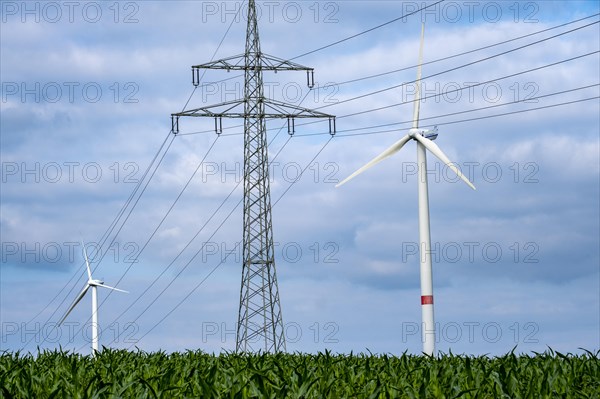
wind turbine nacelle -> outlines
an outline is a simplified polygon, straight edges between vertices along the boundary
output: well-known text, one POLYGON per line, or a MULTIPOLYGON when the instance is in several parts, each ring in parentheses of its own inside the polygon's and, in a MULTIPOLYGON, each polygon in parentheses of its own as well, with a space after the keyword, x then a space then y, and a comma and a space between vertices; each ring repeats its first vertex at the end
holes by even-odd
POLYGON ((417 133, 418 134, 430 140, 434 140, 437 138, 438 134, 438 129, 436 125, 433 129, 426 129, 414 128, 410 129, 409 134, 410 137, 414 137, 417 133))
POLYGON ((88 284, 91 286, 95 286, 104 284, 104 281, 100 280, 90 280, 88 284))

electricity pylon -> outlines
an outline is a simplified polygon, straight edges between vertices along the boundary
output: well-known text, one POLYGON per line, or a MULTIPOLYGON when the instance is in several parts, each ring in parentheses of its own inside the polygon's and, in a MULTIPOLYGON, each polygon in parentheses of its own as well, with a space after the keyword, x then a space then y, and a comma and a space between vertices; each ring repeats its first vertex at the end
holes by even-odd
POLYGON ((215 130, 218 135, 222 132, 222 118, 244 118, 244 202, 243 229, 243 264, 236 341, 236 352, 254 351, 277 352, 286 350, 282 315, 275 267, 266 130, 266 119, 288 119, 288 133, 294 134, 294 118, 328 118, 330 133, 335 134, 335 116, 277 101, 264 96, 263 71, 306 71, 308 88, 314 87, 314 69, 261 53, 255 1, 249 0, 245 53, 192 67, 193 85, 200 85, 200 69, 244 70, 245 79, 243 99, 198 108, 172 114, 172 127, 175 134, 179 132, 179 116, 210 117, 215 118, 215 130))

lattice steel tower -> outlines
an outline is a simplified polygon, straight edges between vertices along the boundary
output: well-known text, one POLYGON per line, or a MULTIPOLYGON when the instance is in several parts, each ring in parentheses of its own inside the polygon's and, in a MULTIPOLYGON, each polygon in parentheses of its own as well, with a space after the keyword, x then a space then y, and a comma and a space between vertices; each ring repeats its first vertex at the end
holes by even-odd
POLYGON ((216 134, 222 133, 222 118, 244 118, 244 202, 243 229, 243 265, 235 351, 255 351, 276 352, 285 350, 284 329, 275 266, 266 129, 266 118, 287 118, 289 134, 294 134, 294 118, 328 118, 330 134, 335 134, 335 116, 284 103, 264 97, 263 80, 263 71, 303 70, 307 72, 307 83, 310 88, 314 87, 314 69, 261 53, 255 1, 249 0, 245 53, 192 67, 193 84, 199 86, 201 69, 243 70, 245 81, 243 99, 203 107, 172 114, 172 127, 175 134, 179 132, 179 116, 214 117, 216 134))

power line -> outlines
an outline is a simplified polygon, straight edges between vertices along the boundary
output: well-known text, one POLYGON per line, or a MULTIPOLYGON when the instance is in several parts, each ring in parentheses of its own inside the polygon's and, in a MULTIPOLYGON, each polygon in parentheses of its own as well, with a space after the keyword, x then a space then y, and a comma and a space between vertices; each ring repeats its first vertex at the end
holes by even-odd
MULTIPOLYGON (((170 131, 163 143, 155 155, 152 161, 148 167, 132 193, 123 206, 109 227, 109 229, 103 235, 104 239, 101 239, 100 250, 101 250, 108 237, 115 227, 118 221, 127 207, 131 202, 157 157, 160 153, 169 137, 171 136, 171 141, 168 146, 159 163, 162 161, 174 139, 170 131)), ((159 166, 157 166, 145 186, 130 212, 111 242, 108 248, 111 246, 129 217, 129 216, 135 207, 149 183, 159 166)), ((222 45, 233 24, 234 19, 227 29, 211 58, 214 58, 222 45)), ((46 324, 53 318, 57 311, 71 294, 75 286, 74 284, 63 300, 58 306, 45 323, 46 324)), ((48 307, 73 280, 73 279, 77 274, 76 272, 59 292, 44 308, 38 315, 48 307)), ((183 111, 187 107, 197 88, 195 86, 193 90, 182 108, 183 111)), ((108 249, 107 249, 94 269, 94 271, 98 268, 108 249)), ((79 273, 79 278, 85 274, 85 270, 79 273)), ((26 347, 31 341, 31 340, 24 346, 26 347)), ((103 301, 100 306, 105 302, 103 301)), ((35 319, 36 315, 32 320, 35 319)))
MULTIPOLYGON (((462 123, 471 121, 499 117, 538 110, 573 104, 600 98, 600 96, 596 96, 583 99, 542 106, 525 110, 513 111, 500 114, 479 117, 447 122, 437 124, 440 125, 462 123)), ((196 286, 172 309, 157 323, 146 333, 140 339, 144 338, 148 334, 170 315, 202 285, 226 260, 229 255, 210 271, 200 283, 196 286)), ((536 97, 515 102, 521 102, 550 96, 598 86, 600 84, 593 84, 578 88, 536 97)), ((336 137, 346 137, 387 132, 397 131, 397 129, 386 131, 362 133, 347 135, 339 135, 336 137)), ((330 138, 318 152, 316 156, 309 162, 309 166, 320 154, 331 141, 330 138)), ((297 180, 290 185, 274 203, 274 207, 297 181, 297 180)), ((184 270, 203 249, 202 247, 186 265, 179 274, 184 270)), ((220 228, 224 223, 237 208, 241 202, 238 203, 219 227, 220 228)), ((158 298, 157 298, 134 320, 138 320, 158 298)), ((491 108, 509 104, 500 104, 484 108, 491 108)), ((306 171, 307 166, 301 172, 300 177, 306 171)), ((479 110, 462 111, 462 113, 470 112, 479 110)), ((453 115, 458 113, 452 113, 454 114, 442 115, 443 116, 453 115)), ((216 234, 216 230, 212 235, 216 234)), ((165 289, 159 296, 165 291, 165 289)))
MULTIPOLYGON (((525 45, 524 45, 487 57, 436 73, 422 78, 423 80, 451 72, 497 57, 562 36, 587 27, 600 23, 600 21, 596 21, 525 45)), ((476 49, 431 61, 423 64, 429 64, 456 57, 462 55, 493 47, 497 45, 506 43, 561 27, 577 22, 597 16, 598 14, 597 14, 577 20, 516 38, 510 39, 499 43, 486 46, 476 49)), ((340 101, 336 103, 326 105, 316 109, 320 109, 341 104, 402 87, 417 82, 413 80, 372 92, 340 101)), ((355 79, 340 84, 344 84, 372 78, 412 68, 411 66, 378 74, 355 79)), ((338 119, 384 109, 387 107, 383 107, 347 115, 337 116, 338 119)), ((195 132, 179 133, 181 135, 205 134, 215 132, 212 130, 195 132)), ((297 124, 296 126, 302 126, 323 122, 321 121, 312 121, 297 124)), ((499 80, 519 75, 514 74, 496 79, 499 80)), ((236 126, 225 127, 224 130, 240 127, 242 125, 234 125, 236 126)), ((538 69, 531 69, 523 72, 524 73, 532 72, 538 69)), ((494 81, 490 80, 479 84, 487 84, 494 81)), ((407 102, 391 105, 395 106, 407 103, 407 102)), ((238 134, 224 134, 224 136, 236 135, 238 134)), ((463 89, 473 87, 477 85, 472 85, 463 89)), ((549 64, 552 66, 557 64, 549 64)), ((572 60, 570 59, 564 62, 572 60)))
MULTIPOLYGON (((465 112, 473 112, 471 111, 462 111, 464 112, 455 113, 457 114, 465 112)), ((302 136, 302 135, 301 134, 301 136, 302 136)))
MULTIPOLYGON (((206 276, 183 298, 156 323, 141 337, 135 342, 137 343, 150 333, 152 331, 177 309, 212 275, 227 259, 232 253, 228 253, 206 276)), ((289 185, 286 189, 273 204, 273 208, 300 179, 305 172, 332 140, 333 135, 319 150, 309 163, 304 167, 296 180, 289 185)), ((240 200, 231 211, 221 225, 226 221, 242 202, 240 200)), ((148 309, 148 306, 133 322, 137 321, 148 309)), ((282 148, 283 149, 293 136, 290 136, 282 148)), ((193 256, 197 256, 202 249, 193 256)), ((282 151, 280 150, 276 156, 282 151)), ((129 349, 134 346, 132 344, 129 349)))
MULTIPOLYGON (((446 0, 440 0, 422 8, 399 17, 366 30, 329 44, 291 58, 289 59, 292 60, 317 52, 352 39, 388 25, 415 14, 421 11, 441 3, 446 0)), ((224 79, 201 86, 204 87, 211 85, 215 83, 219 83, 245 76, 240 74, 235 76, 224 79)), ((379 75, 375 75, 379 76, 390 73, 398 72, 401 70, 396 70, 379 75)), ((203 78, 207 71, 208 70, 204 70, 201 79, 203 78)), ((238 10, 238 14, 243 6, 243 2, 238 10)), ((363 79, 367 79, 376 76, 364 77, 363 79)), ((231 23, 227 31, 228 32, 231 27, 231 23)), ((218 47, 222 44, 223 40, 222 40, 218 47)), ((350 83, 353 81, 348 81, 346 83, 350 83)), ((317 90, 322 87, 316 87, 317 90)), ((234 126, 239 127, 244 125, 234 126)), ((236 18, 234 16, 233 22, 236 18)))
POLYGON ((320 149, 312 159, 307 165, 305 168, 303 168, 298 177, 290 184, 273 204, 273 207, 275 207, 287 192, 299 181, 306 171, 307 168, 311 165, 327 146, 332 140, 334 136, 331 136, 321 149, 320 149))
MULTIPOLYGON (((101 254, 101 258, 92 271, 96 271, 104 257, 114 242, 119 233, 134 209, 157 169, 170 147, 175 137, 169 132, 139 181, 132 192, 119 211, 101 238, 99 243, 99 247, 93 257, 94 259, 99 251, 101 254), (129 211, 128 215, 104 253, 102 255, 102 248, 111 234, 114 230, 126 210, 145 180, 146 182, 144 187, 133 206, 129 211), (163 150, 169 138, 171 139, 165 151, 161 157, 159 162, 155 167, 151 175, 150 179, 146 181, 146 178, 156 161, 158 157, 163 150)), ((73 280, 79 274, 78 280, 86 273, 81 267, 86 263, 82 263, 79 268, 80 272, 76 271, 69 281, 61 288, 55 298, 59 296, 73 280)), ((59 309, 70 296, 77 285, 74 283, 69 291, 44 324, 47 324, 54 316, 59 309)), ((193 95, 196 88, 194 88, 183 108, 186 107, 193 95)), ((53 299, 45 308, 46 308, 52 303, 53 299)), ((25 347, 32 341, 30 340, 25 347)))
MULTIPOLYGON (((551 67, 600 53, 600 51, 591 52, 549 64, 516 73, 500 77, 461 88, 444 91, 444 93, 423 97, 422 100, 439 97, 441 95, 457 92, 487 84, 494 82, 525 74, 539 70, 551 67)), ((413 101, 405 101, 402 102, 353 113, 339 116, 338 119, 344 118, 387 109, 401 105, 412 103, 413 101)), ((305 123, 301 125, 308 124, 305 123)))
MULTIPOLYGON (((178 195, 173 202, 166 213, 151 234, 141 249, 136 256, 129 265, 125 271, 119 279, 115 285, 116 286, 119 284, 132 267, 137 261, 149 243, 158 231, 166 219, 170 214, 182 196, 185 191, 188 187, 204 163, 206 159, 214 147, 220 137, 217 134, 217 136, 205 154, 201 161, 184 186, 180 191, 178 195)), ((97 307, 100 308, 109 297, 112 292, 112 290, 97 307)))
MULTIPOLYGON (((556 38, 593 25, 600 23, 600 21, 596 21, 573 29, 524 45, 490 56, 474 61, 427 76, 422 78, 423 80, 427 79, 460 69, 495 58, 516 51, 556 38)), ((397 85, 391 86, 387 88, 375 91, 340 101, 334 104, 325 105, 315 109, 321 109, 342 104, 348 102, 360 99, 404 86, 410 83, 416 83, 417 79, 397 85)))
MULTIPOLYGON (((219 136, 217 137, 208 150, 200 163, 180 192, 171 206, 158 225, 148 239, 136 257, 136 258, 129 266, 115 285, 118 285, 121 280, 123 279, 134 263, 139 257, 158 230, 175 206, 193 179, 218 140, 219 136)), ((227 29, 216 48, 211 58, 212 61, 221 47, 233 24, 242 7, 240 7, 237 12, 235 17, 229 25, 227 29)), ((195 87, 182 109, 184 111, 198 87, 195 87)), ((113 291, 111 291, 104 300, 100 303, 99 308, 100 308, 113 291)), ((223 81, 230 80, 225 78, 223 81)), ((242 1, 242 5, 246 0, 242 1)), ((204 76, 204 73, 201 78, 204 76)))
POLYGON ((320 47, 316 49, 299 55, 290 59, 292 60, 303 57, 310 54, 329 48, 336 45, 347 41, 378 29, 393 23, 427 9, 443 2, 445 0, 441 0, 436 2, 409 13, 393 19, 389 21, 376 26, 366 30, 358 33, 336 41, 327 45, 320 47))
MULTIPOLYGON (((447 122, 441 122, 433 124, 425 125, 422 127, 437 126, 441 126, 487 119, 524 113, 539 110, 558 107, 583 102, 589 101, 600 98, 600 96, 591 97, 564 102, 522 110, 513 111, 497 114, 458 120, 447 122)), ((335 136, 340 138, 359 136, 381 134, 401 131, 398 129, 390 129, 388 130, 384 130, 367 132, 350 134, 341 134, 335 136)), ((412 121, 408 122, 400 122, 391 124, 391 125, 412 123, 412 121)), ((459 114, 469 112, 473 112, 471 111, 456 112, 455 114, 459 114)), ((482 108, 483 109, 492 108, 493 106, 482 108)), ((423 118, 427 119, 438 118, 436 117, 423 118)), ((304 137, 301 135, 297 135, 297 137, 304 137)), ((477 109, 472 111, 478 111, 477 109)), ((452 113, 447 115, 453 115, 452 113)))
MULTIPOLYGON (((214 267, 191 291, 170 310, 157 322, 143 335, 133 344, 129 346, 128 350, 134 346, 146 336, 150 333, 159 325, 171 315, 176 310, 214 273, 227 259, 232 253, 228 253, 223 260, 214 267)), ((231 212, 230 214, 237 209, 237 207, 241 204, 241 200, 231 212)), ((122 335, 120 334, 115 340, 122 335)))
MULTIPOLYGON (((174 136, 172 136, 169 144, 156 165, 149 178, 146 182, 142 190, 120 226, 104 253, 102 253, 101 257, 96 265, 92 270, 92 274, 96 271, 102 261, 110 248, 115 241, 120 232, 131 215, 148 186, 162 162, 174 140, 174 136)), ((76 334, 83 330, 84 327, 83 324, 76 334)), ((52 318, 58 309, 58 307, 53 313, 50 318, 52 318)), ((45 342, 47 337, 44 337, 41 343, 42 344, 45 342)), ((89 321, 92 316, 90 316, 89 321)))
MULTIPOLYGON (((475 112, 514 104, 527 102, 558 95, 600 86, 600 83, 596 83, 575 88, 552 93, 538 96, 525 98, 520 100, 516 100, 511 102, 499 104, 462 111, 459 111, 445 114, 422 118, 420 118, 420 121, 429 120, 475 112)), ((413 120, 406 120, 408 121, 395 122, 384 124, 348 129, 342 130, 338 130, 336 137, 347 137, 357 135, 364 135, 381 133, 397 131, 397 129, 388 130, 376 132, 371 132, 359 134, 338 134, 340 133, 364 130, 369 130, 377 128, 393 126, 405 124, 411 124, 413 120)), ((328 132, 322 132, 318 133, 300 134, 294 135, 297 137, 302 137, 315 136, 329 134, 328 132)), ((424 127, 435 125, 442 125, 433 123, 430 125, 424 125, 424 127)))
MULTIPOLYGON (((140 300, 142 296, 146 294, 149 290, 176 261, 204 229, 216 214, 224 205, 241 183, 241 180, 232 190, 218 207, 212 214, 207 221, 197 232, 181 251, 177 255, 171 262, 153 281, 150 286, 146 288, 142 294, 141 294, 113 321, 113 323, 124 315, 131 307, 140 300)), ((268 144, 268 147, 270 147, 286 125, 285 122, 278 130, 278 131, 268 144)), ((276 159, 287 145, 292 136, 289 136, 288 139, 279 150, 273 159, 276 159)), ((308 97, 308 92, 300 102, 301 103, 308 97)), ((203 247, 194 255, 194 259, 202 249, 203 247)), ((169 287, 177 277, 177 276, 169 283, 169 287)), ((185 269, 193 259, 193 257, 184 268, 185 269)), ((153 300, 152 304, 157 301, 158 297, 153 300)), ((159 298, 162 294, 162 291, 159 295, 159 298)), ((142 316, 140 315, 135 320, 142 316)), ((213 234, 216 234, 216 230, 213 234)))
MULTIPOLYGON (((217 213, 225 204, 241 183, 241 181, 236 184, 236 185, 211 215, 205 223, 188 242, 185 246, 170 263, 152 282, 144 291, 144 292, 137 297, 122 313, 113 320, 113 323, 124 315, 136 303, 148 292, 150 288, 156 284, 156 283, 186 250, 203 230, 217 213)), ((268 145, 271 146, 286 125, 286 123, 280 127, 278 132, 271 140, 268 145)), ((286 146, 289 141, 289 138, 279 150, 274 159, 279 155, 286 146)), ((194 173, 194 174, 199 170, 200 164, 194 173)), ((185 191, 187 184, 181 192, 185 191)), ((135 319, 141 317, 141 314, 135 319)), ((159 298, 155 298, 154 302, 159 298)), ((200 252, 199 250, 198 252, 194 257, 200 252)), ((171 285, 174 279, 173 280, 169 285, 171 285)), ((302 101, 307 97, 305 97, 302 101)))
MULTIPOLYGON (((188 242, 184 247, 170 263, 139 296, 113 321, 113 323, 120 318, 136 303, 142 298, 146 293, 154 285, 185 251, 203 230, 217 213, 225 204, 242 182, 240 180, 236 185, 211 215, 205 223, 188 242)), ((204 158, 190 178, 187 183, 181 191, 179 197, 183 193, 188 186, 190 182, 199 169, 208 154, 208 152, 204 158)), ((270 147, 285 126, 285 123, 279 130, 269 143, 270 147)), ((289 141, 289 139, 279 150, 275 157, 283 150, 289 141)), ((175 201, 167 214, 163 217, 163 221, 174 206, 177 201, 175 201)), ((128 268, 125 274, 130 269, 128 268)), ((158 230, 158 226, 155 231, 158 230)))
MULTIPOLYGON (((224 200, 212 214, 207 221, 197 232, 181 251, 177 255, 171 262, 153 281, 144 291, 144 292, 137 297, 132 304, 115 319, 113 323, 120 318, 140 300, 143 295, 154 285, 185 251, 204 229, 216 214, 224 205, 241 183, 240 180, 224 200)), ((168 285, 146 308, 141 314, 137 316, 135 320, 137 320, 148 310, 150 306, 158 300, 166 290, 189 265, 197 255, 201 252, 205 245, 203 245, 176 276, 171 281, 168 285)), ((289 136, 288 139, 271 160, 271 162, 274 161, 288 144, 292 136, 289 136)), ((268 147, 270 147, 286 125, 285 122, 268 144, 268 147)), ((218 228, 213 233, 211 237, 215 235, 231 214, 241 202, 240 201, 218 228)), ((301 103, 308 97, 308 92, 300 102, 301 103)))
MULTIPOLYGON (((167 149, 161 158, 157 166, 154 170, 150 178, 144 187, 133 206, 130 210, 126 218, 117 232, 114 236, 113 239, 109 245, 109 249, 112 244, 113 244, 121 230, 124 226, 136 205, 141 197, 145 191, 150 181, 154 175, 169 149, 174 140, 175 135, 173 135, 167 149)), ((226 31, 214 52, 212 58, 214 58, 222 45, 233 24, 233 20, 228 27, 226 31)), ((197 87, 194 87, 193 91, 182 108, 183 111, 188 105, 197 89, 197 87)), ((94 269, 94 271, 98 268, 105 255, 109 251, 106 251, 102 256, 100 260, 94 269)), ((108 295, 112 294, 112 290, 108 295)), ((120 278, 119 282, 122 280, 120 278)))
MULTIPOLYGON (((421 100, 425 100, 442 96, 452 93, 459 92, 479 86, 502 80, 521 75, 561 64, 600 53, 600 51, 596 51, 585 54, 538 67, 485 81, 464 87, 445 91, 443 93, 435 94, 428 96, 422 97, 421 100)), ((341 119, 373 112, 412 103, 414 101, 405 101, 384 106, 357 112, 338 116, 337 119, 341 119)), ((315 133, 313 134, 298 134, 298 136, 322 135, 326 133, 315 133)), ((319 122, 310 122, 308 123, 300 123, 295 126, 302 126, 317 123, 319 122)), ((235 133, 229 134, 222 134, 222 136, 228 136, 239 135, 235 133)))
MULTIPOLYGON (((471 121, 498 117, 511 115, 528 112, 536 110, 545 109, 568 105, 599 99, 600 95, 587 98, 533 108, 525 110, 513 111, 500 114, 486 116, 441 123, 437 125, 444 125, 468 122, 471 121)), ((222 265, 231 254, 227 254, 223 260, 212 269, 201 281, 160 320, 156 323, 139 339, 135 342, 138 342, 151 332, 178 308, 222 265)), ((300 178, 306 170, 316 159, 331 141, 333 138, 332 136, 317 153, 299 175, 300 178)), ((346 137, 387 132, 396 132, 399 130, 395 129, 387 131, 363 133, 348 135, 337 135, 334 137, 346 137)), ((279 198, 275 201, 273 206, 275 206, 299 179, 297 179, 289 185, 279 198)), ((593 84, 575 90, 597 86, 600 84, 593 84)), ((241 204, 238 203, 232 212, 241 204)), ((568 90, 564 92, 574 91, 568 90)), ((140 315, 136 320, 139 320, 140 315)))
MULTIPOLYGON (((101 247, 110 233, 112 226, 114 225, 129 203, 135 192, 136 192, 148 171, 156 159, 156 158, 161 151, 170 135, 168 134, 157 152, 148 166, 143 176, 140 180, 136 186, 128 199, 126 200, 121 209, 117 214, 105 232, 102 236, 100 240, 100 245, 101 247)), ((52 302, 54 302, 79 273, 79 278, 86 272, 80 268, 77 269, 82 271, 80 273, 75 272, 70 279, 59 291, 56 295, 45 307, 29 320, 26 324, 30 323, 34 320, 49 307, 52 302)), ((58 306, 59 307, 63 304, 66 299, 73 289, 74 285, 66 296, 63 300, 58 306)), ((81 266, 85 266, 85 263, 82 263, 81 266)))
MULTIPOLYGON (((174 309, 169 312, 142 337, 143 338, 159 324, 163 321, 180 305, 201 285, 205 282, 207 278, 211 276, 214 272, 224 261, 221 261, 216 267, 212 269, 206 277, 187 295, 174 309)), ((176 279, 173 279, 169 285, 163 289, 163 290, 155 300, 151 302, 141 314, 135 319, 137 320, 146 312, 171 285, 171 283, 176 279)), ((507 51, 495 56, 503 55, 519 49, 524 48, 550 39, 552 38, 547 38, 538 42, 532 43, 513 50, 507 51)), ((204 244, 201 249, 193 256, 183 269, 179 272, 175 278, 177 278, 204 248, 204 244)), ((234 208, 213 234, 211 236, 212 238, 229 217, 237 207, 239 204, 234 208)), ((313 159, 314 160, 331 140, 331 138, 313 159)), ((291 187, 291 185, 282 195, 275 204, 280 200, 282 196, 286 194, 291 187)), ((494 56, 478 61, 479 62, 490 59, 496 57, 494 56)), ((475 63, 469 63, 464 66, 469 66, 475 63)), ((547 108, 552 106, 547 106, 539 108, 547 108)), ((556 36, 557 37, 567 33, 567 32, 556 36)), ((455 68, 451 70, 455 70, 459 68, 455 68)), ((574 103, 579 101, 569 102, 574 103)), ((577 28, 576 30, 582 28, 577 28)), ((372 94, 377 94, 376 92, 372 94)), ((351 101, 350 99, 346 101, 351 101)), ((568 102, 564 104, 569 104, 568 102)), ((522 112, 529 111, 526 110, 522 112)), ((481 119, 486 117, 482 117, 481 119)))
MULTIPOLYGON (((115 241, 118 236, 129 219, 133 211, 139 202, 142 196, 145 192, 148 186, 155 174, 158 169, 162 163, 174 140, 175 136, 173 135, 169 144, 153 171, 133 205, 130 209, 127 215, 117 231, 114 235, 106 251, 102 255, 96 266, 92 272, 93 272, 97 269, 107 253, 109 249, 115 241)), ((112 292, 107 295, 109 295, 113 292, 112 292)))
MULTIPOLYGON (((120 318, 150 289, 175 262, 191 244, 204 229, 221 208, 222 208, 241 183, 240 180, 223 201, 211 215, 205 223, 189 241, 173 260, 154 280, 148 288, 123 312, 113 321, 113 323, 120 318)), ((201 247, 183 267, 171 280, 168 284, 134 320, 134 323, 136 321, 146 313, 149 309, 187 268, 191 263, 203 250, 206 244, 206 242, 201 247)), ((242 202, 242 198, 229 213, 212 234, 208 240, 210 240, 220 229, 242 202)), ((274 161, 288 144, 292 136, 288 136, 288 138, 284 144, 271 160, 274 161)), ((113 340, 114 342, 120 335, 113 340)), ((274 139, 270 142, 272 143, 274 139)))
POLYGON ((465 119, 460 120, 441 123, 438 125, 442 126, 447 125, 467 122, 485 119, 489 119, 499 117, 512 115, 534 111, 552 108, 584 102, 593 100, 600 99, 600 96, 595 96, 582 99, 565 102, 532 108, 527 109, 514 111, 498 114, 480 117, 465 119))
MULTIPOLYGON (((214 58, 224 42, 232 27, 243 7, 246 0, 243 0, 234 17, 227 28, 211 58, 210 57, 210 61, 214 60, 214 58)), ((235 76, 233 77, 227 78, 217 82, 213 82, 213 84, 231 80, 239 76, 235 76)), ((203 72, 199 79, 200 82, 204 77, 207 71, 208 70, 203 70, 203 72)), ((183 112, 191 99, 190 97, 181 111, 183 112)), ((204 84, 200 86, 202 88, 207 86, 204 84)), ((197 87, 196 85, 194 92, 197 87)), ((239 75, 242 76, 244 75, 239 75)))
MULTIPOLYGON (((192 257, 179 272, 157 296, 146 307, 133 321, 138 321, 149 309, 164 293, 202 251, 207 243, 205 243, 192 257)), ((171 310, 143 336, 145 336, 163 321, 183 303, 201 285, 206 281, 227 258, 230 255, 227 255, 224 260, 211 270, 207 276, 171 310)), ((212 218, 224 204, 237 188, 241 182, 238 183, 205 224, 179 253, 176 257, 158 277, 151 283, 152 287, 156 282, 164 273, 186 249, 195 239, 198 235, 205 227, 212 218)), ((220 229, 242 202, 241 199, 221 223, 208 239, 209 241, 220 229)), ((306 170, 314 161, 331 141, 333 137, 331 137, 317 153, 308 164, 301 172, 299 178, 304 174, 306 170)), ((293 136, 289 136, 288 139, 271 160, 272 163, 280 154, 287 145, 293 136)), ((290 184, 274 203, 274 207, 299 179, 290 184)), ((133 305, 132 303, 128 308, 117 317, 115 321, 122 317, 133 305)), ((137 302, 148 290, 149 288, 133 302, 137 302)), ((119 334, 111 343, 117 340, 121 334, 119 334)), ((284 127, 282 126, 277 134, 278 135, 284 127)), ((301 102, 305 100, 305 96, 301 102)), ((274 141, 274 137, 270 144, 274 141)))
MULTIPOLYGON (((390 24, 445 1, 446 0, 441 0, 430 5, 377 26, 337 41, 302 54, 301 54, 289 59, 292 60, 308 55, 344 42, 372 31, 390 24)), ((441 61, 489 48, 531 36, 554 29, 584 20, 600 14, 596 14, 591 16, 590 16, 539 31, 518 37, 487 46, 435 60, 424 63, 423 65, 425 65, 441 61)), ((377 77, 402 71, 416 67, 415 65, 378 74, 352 80, 336 84, 340 85, 377 77)), ((207 84, 200 87, 208 86, 215 83, 219 83, 245 76, 242 74, 241 74, 207 84)), ((316 89, 322 88, 318 86, 314 88, 316 89)))
MULTIPOLYGON (((574 104, 576 103, 589 101, 600 98, 600 96, 591 97, 564 102, 522 110, 513 111, 497 114, 458 120, 447 122, 441 122, 423 126, 425 127, 434 126, 441 126, 487 119, 518 114, 551 108, 574 104)), ((335 136, 340 138, 359 136, 380 134, 387 133, 398 132, 400 129, 391 129, 385 130, 367 132, 350 134, 341 134, 335 136)), ((471 112, 470 110, 456 113, 457 114, 471 112)), ((401 122, 397 124, 406 124, 410 122, 401 122)), ((427 120, 432 118, 423 118, 427 120)), ((493 106, 485 108, 492 108, 493 106)))
MULTIPOLYGON (((169 264, 166 268, 164 268, 161 272, 152 282, 120 315, 116 317, 115 321, 122 317, 128 310, 132 308, 134 304, 138 302, 158 281, 171 267, 187 249, 210 222, 220 209, 224 206, 227 201, 239 186, 239 182, 211 215, 204 224, 188 242, 184 247, 177 255, 169 264)), ((184 189, 180 192, 180 196, 184 192, 187 187, 187 183, 184 189)), ((163 217, 163 221, 168 215, 171 210, 163 217)), ((129 267, 123 275, 123 276, 129 271, 129 267)), ((188 180, 188 184, 195 174, 188 180)), ((174 206, 177 201, 177 199, 173 204, 171 208, 174 206)), ((159 225, 155 231, 159 230, 158 229, 159 225)), ((203 164, 201 163, 198 168, 203 164)))
POLYGON ((179 271, 163 289, 159 293, 144 309, 132 322, 136 322, 142 315, 146 313, 149 309, 164 294, 168 288, 170 288, 177 278, 179 278, 181 275, 193 261, 204 249, 206 245, 216 234, 239 206, 242 203, 243 199, 240 199, 237 204, 233 207, 226 217, 219 225, 214 231, 208 239, 201 247, 192 257, 179 271))
MULTIPOLYGON (((162 151, 170 136, 170 134, 168 134, 157 152, 148 166, 142 177, 109 226, 102 237, 99 244, 100 250, 110 235, 110 234, 116 225, 126 209, 139 189, 149 171, 153 166, 158 156, 162 151)), ((86 263, 83 263, 64 286, 59 291, 55 297, 44 307, 44 309, 31 319, 27 324, 34 320, 38 316, 54 302, 73 280, 76 276, 78 281, 86 273, 81 267, 86 263)), ((56 314, 60 308, 70 296, 77 285, 73 283, 70 289, 65 296, 44 323, 45 326, 56 314)), ((24 345, 23 350, 37 337, 37 333, 24 345)), ((45 342, 45 338, 44 338, 41 343, 45 342)))
MULTIPOLYGON (((166 149, 163 153, 151 174, 149 178, 146 182, 140 193, 133 204, 124 220, 120 223, 120 227, 114 235, 109 245, 105 252, 101 254, 99 261, 93 269, 92 272, 96 271, 112 245, 115 241, 142 197, 157 171, 169 150, 175 139, 175 135, 170 134, 166 137, 171 138, 166 149)), ((193 96, 197 88, 195 86, 182 109, 186 107, 193 96)), ((147 175, 145 173, 141 180, 142 183, 147 175)), ((132 195, 128 202, 130 202, 133 195, 132 195)), ((112 231, 116 225, 110 230, 112 231)), ((112 290, 108 295, 112 294, 112 290)))
MULTIPOLYGON (((582 21, 600 15, 599 13, 585 17, 569 22, 545 29, 496 43, 471 50, 436 59, 421 64, 423 65, 428 65, 465 55, 487 49, 532 36, 582 21)), ((344 85, 349 83, 353 83, 387 75, 412 69, 417 67, 419 65, 413 65, 389 71, 367 76, 346 81, 337 83, 334 83, 338 86, 344 85)), ((314 88, 316 90, 321 88, 321 85, 314 88)))

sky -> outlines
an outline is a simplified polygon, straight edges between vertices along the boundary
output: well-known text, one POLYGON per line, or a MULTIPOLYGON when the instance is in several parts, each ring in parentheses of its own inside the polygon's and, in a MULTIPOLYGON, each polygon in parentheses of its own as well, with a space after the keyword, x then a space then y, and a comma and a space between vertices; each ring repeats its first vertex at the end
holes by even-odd
MULTIPOLYGON (((316 88, 307 89, 305 72, 263 73, 267 97, 337 116, 335 136, 330 134, 327 120, 297 120, 291 136, 285 120, 267 121, 276 266, 287 352, 421 353, 416 154, 414 143, 340 188, 335 185, 407 133, 412 115, 421 21, 426 25, 420 122, 423 128, 439 127, 438 145, 478 188, 473 191, 429 153, 428 168, 437 351, 475 355, 556 351, 575 353, 600 350, 600 61, 599 4, 595 1, 472 1, 415 1, 258 1, 262 52, 314 68, 316 88)), ((99 291, 100 344, 113 348, 174 351, 197 349, 213 353, 234 350, 241 277, 243 134, 240 120, 223 119, 223 133, 217 135, 211 118, 180 118, 178 135, 172 135, 170 114, 243 97, 243 79, 238 72, 207 70, 195 89, 190 66, 244 53, 247 3, 240 1, 174 1, 1 2, 0 47, 1 211, 0 350, 32 352, 61 348, 89 354, 91 299, 87 295, 60 327, 56 324, 85 284, 82 240, 90 256, 94 277, 130 293, 99 291)))

